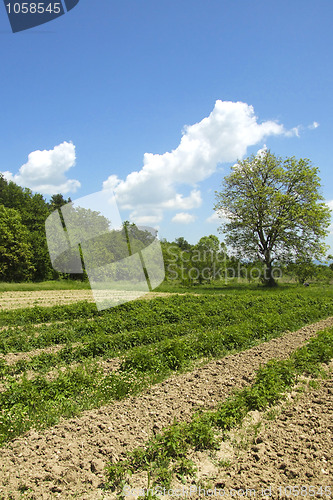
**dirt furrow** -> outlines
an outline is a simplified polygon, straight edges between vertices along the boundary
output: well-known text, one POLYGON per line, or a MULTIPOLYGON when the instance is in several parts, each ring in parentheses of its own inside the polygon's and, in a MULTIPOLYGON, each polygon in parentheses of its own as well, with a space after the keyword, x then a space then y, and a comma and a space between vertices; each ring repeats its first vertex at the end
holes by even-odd
POLYGON ((108 460, 117 461, 124 452, 144 443, 153 433, 172 423, 174 418, 187 421, 197 408, 211 409, 226 398, 232 390, 248 384, 252 381, 256 370, 272 358, 284 359, 322 329, 333 326, 333 317, 299 329, 297 332, 288 332, 284 336, 259 345, 248 350, 215 360, 188 373, 173 376, 169 379, 149 389, 142 395, 113 403, 98 409, 85 412, 81 417, 60 422, 56 427, 40 432, 32 431, 1 449, 2 477, 0 492, 6 498, 6 492, 12 491, 12 498, 20 498, 18 488, 23 485, 31 490, 30 498, 40 499, 77 497, 91 500, 102 498, 103 468, 108 460))
MULTIPOLYGON (((51 346, 47 347, 25 352, 19 352, 9 353, 5 355, 0 354, 0 359, 2 359, 9 365, 13 365, 20 361, 31 361, 32 358, 39 355, 43 353, 46 354, 53 354, 59 351, 65 347, 65 344, 58 344, 51 346)), ((80 344, 73 344, 73 348, 76 345, 80 344)))
MULTIPOLYGON (((46 307, 57 305, 63 305, 81 301, 95 302, 93 295, 92 290, 45 290, 43 291, 13 291, 0 292, 0 311, 31 307, 37 306, 46 307)), ((158 297, 167 297, 171 295, 186 295, 186 293, 156 292, 150 292, 138 298, 136 294, 132 294, 128 292, 123 292, 108 290, 106 292, 107 299, 110 299, 110 294, 113 294, 116 300, 126 297, 127 301, 146 299, 152 299, 158 297)))
POLYGON ((318 388, 302 394, 294 393, 288 403, 283 405, 281 413, 273 420, 264 419, 254 443, 234 460, 231 467, 225 469, 217 475, 218 486, 230 492, 231 489, 239 490, 249 488, 253 489, 261 496, 262 491, 266 491, 266 498, 289 499, 298 496, 309 498, 332 498, 333 494, 333 380, 331 372, 329 377, 321 382, 318 388))

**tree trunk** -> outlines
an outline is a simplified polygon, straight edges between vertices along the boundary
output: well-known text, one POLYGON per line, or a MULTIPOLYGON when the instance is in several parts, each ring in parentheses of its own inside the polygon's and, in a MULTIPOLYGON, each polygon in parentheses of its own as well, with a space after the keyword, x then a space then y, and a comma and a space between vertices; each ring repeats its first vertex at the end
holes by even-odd
POLYGON ((265 260, 265 264, 264 279, 264 285, 268 287, 273 287, 277 286, 277 283, 274 278, 273 273, 272 261, 270 260, 265 260))

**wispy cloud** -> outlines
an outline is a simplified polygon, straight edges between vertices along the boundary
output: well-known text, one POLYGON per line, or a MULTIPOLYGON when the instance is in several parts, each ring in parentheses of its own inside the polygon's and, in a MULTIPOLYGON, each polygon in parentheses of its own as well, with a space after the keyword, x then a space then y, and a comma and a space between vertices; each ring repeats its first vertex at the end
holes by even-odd
POLYGON ((310 125, 307 127, 312 130, 317 128, 319 127, 319 123, 315 121, 310 125))

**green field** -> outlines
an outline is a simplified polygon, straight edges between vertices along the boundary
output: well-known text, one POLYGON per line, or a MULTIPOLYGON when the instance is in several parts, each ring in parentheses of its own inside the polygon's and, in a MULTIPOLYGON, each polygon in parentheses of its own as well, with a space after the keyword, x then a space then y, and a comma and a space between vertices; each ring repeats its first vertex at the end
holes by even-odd
POLYGON ((58 280, 38 282, 24 282, 20 283, 0 282, 0 292, 17 291, 34 291, 57 290, 73 290, 90 289, 90 284, 86 281, 64 280, 58 280))
POLYGON ((333 292, 331 287, 305 287, 289 286, 269 290, 252 286, 236 286, 214 289, 215 293, 207 294, 202 288, 200 294, 173 295, 168 297, 134 301, 99 313, 94 304, 80 303, 65 306, 41 307, 0 312, 1 335, 0 340, 0 353, 4 356, 10 353, 27 353, 34 350, 60 346, 57 352, 31 353, 30 357, 8 365, 4 359, 0 359, 0 372, 2 387, 0 394, 0 443, 4 443, 32 428, 40 428, 53 425, 62 417, 71 417, 86 409, 92 408, 138 393, 145 387, 168 377, 172 372, 192 369, 194 363, 246 349, 289 331, 295 330, 302 326, 333 315, 333 292), (119 358, 119 369, 105 374, 100 363, 102 359, 119 358), (27 377, 27 372, 34 373, 34 377, 27 377), (52 371, 53 377, 47 376, 52 371))
MULTIPOLYGON (((329 363, 333 357, 333 328, 321 332, 306 345, 298 349, 286 360, 272 360, 258 370, 253 385, 236 391, 230 396, 213 411, 201 412, 194 414, 190 422, 180 422, 174 421, 172 425, 165 428, 146 443, 144 447, 136 448, 116 464, 109 463, 106 473, 107 480, 106 489, 114 490, 127 483, 132 474, 144 471, 148 472, 153 485, 170 489, 173 478, 196 477, 196 468, 194 462, 188 458, 191 451, 215 450, 219 449, 220 443, 228 435, 228 431, 240 424, 248 413, 255 410, 261 411, 285 399, 286 392, 290 391, 296 383, 299 376, 304 375, 315 377, 326 377, 327 373, 323 370, 322 366, 329 363)), ((150 498, 158 498, 152 494, 150 498)), ((147 495, 140 498, 148 498, 148 494, 147 495)))

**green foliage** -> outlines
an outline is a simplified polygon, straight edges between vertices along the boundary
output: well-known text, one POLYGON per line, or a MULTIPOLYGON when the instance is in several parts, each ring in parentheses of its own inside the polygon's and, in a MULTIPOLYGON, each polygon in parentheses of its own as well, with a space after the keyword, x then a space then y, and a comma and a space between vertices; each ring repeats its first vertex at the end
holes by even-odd
POLYGON ((20 221, 25 230, 23 237, 24 244, 29 247, 29 259, 31 263, 30 272, 18 275, 13 278, 9 272, 5 273, 0 276, 0 281, 22 281, 31 279, 38 280, 55 278, 59 275, 53 271, 50 260, 46 241, 44 224, 47 217, 50 213, 50 208, 41 194, 33 194, 30 189, 23 188, 17 185, 13 182, 7 182, 0 173, 0 204, 9 209, 14 209, 20 214, 20 221))
POLYGON ((296 351, 293 357, 294 366, 299 373, 305 373, 311 375, 316 375, 318 372, 318 365, 322 363, 328 363, 333 357, 333 344, 332 331, 328 330, 319 333, 317 338, 312 340, 303 348, 296 351))
MULTIPOLYGON (((296 381, 298 375, 308 370, 309 365, 318 372, 321 362, 328 363, 333 357, 333 328, 319 333, 309 344, 297 350, 286 360, 272 360, 258 370, 252 387, 237 391, 220 404, 216 411, 196 414, 189 423, 180 423, 176 421, 153 438, 142 448, 137 448, 122 461, 107 467, 106 471, 107 483, 107 488, 117 489, 130 474, 144 470, 149 470, 149 485, 151 476, 155 483, 169 488, 174 475, 181 479, 183 475, 193 476, 195 472, 194 463, 186 458, 190 449, 202 450, 207 449, 213 449, 217 447, 217 432, 220 428, 224 432, 240 424, 248 412, 252 410, 261 410, 276 403, 284 397, 285 391, 290 389, 296 381)), ((227 467, 230 463, 224 462, 222 466, 227 467)))
POLYGON ((105 470, 106 470, 106 474, 108 479, 107 485, 110 489, 114 489, 114 485, 117 486, 119 485, 126 479, 127 475, 127 468, 129 465, 129 463, 124 461, 125 462, 123 462, 119 464, 108 464, 105 470))
MULTIPOLYGON (((50 425, 62 416, 77 414, 81 411, 134 393, 149 383, 165 378, 171 371, 184 369, 195 359, 214 356, 219 357, 236 350, 241 350, 278 335, 287 330, 294 330, 305 324, 333 314, 333 302, 329 292, 323 294, 315 290, 302 289, 301 295, 296 288, 294 292, 234 295, 226 296, 198 296, 190 295, 159 298, 149 301, 135 301, 98 314, 94 304, 79 303, 68 306, 40 307, 15 311, 4 311, 0 313, 0 325, 12 325, 1 332, 0 349, 2 353, 26 351, 58 344, 66 344, 58 352, 41 354, 11 365, 1 362, 0 373, 7 390, 0 394, 1 405, 10 416, 4 425, 3 440, 8 440, 12 434, 19 435, 34 425, 41 426, 50 425), (122 356, 123 360, 120 371, 111 373, 107 378, 96 366, 96 359, 122 356), (66 366, 66 371, 53 380, 45 381, 43 373, 66 366), (33 369, 39 376, 33 380, 25 380, 24 374, 33 369), (33 323, 61 321, 36 328, 33 323), (83 363, 84 368, 67 368, 71 363, 83 363), (23 372, 22 383, 12 377, 23 372)), ((262 406, 271 401, 273 397, 267 388, 273 377, 262 375, 255 391, 248 395, 247 405, 262 406)), ((214 444, 212 435, 204 422, 193 422, 191 446, 199 448, 214 444)), ((243 401, 236 399, 219 415, 219 421, 228 427, 245 411, 243 401)), ((283 390, 284 384, 290 383, 288 365, 274 368, 276 376, 276 389, 283 390)), ((310 369, 311 363, 299 355, 298 363, 310 369)), ((316 355, 321 361, 325 361, 322 349, 316 355)), ((308 347, 313 350, 311 359, 315 359, 315 347, 308 347)), ((328 341, 323 340, 327 355, 328 341)), ((170 450, 173 445, 170 436, 170 450)))
POLYGON ((20 328, 13 326, 1 332, 0 351, 4 354, 13 351, 27 351, 56 344, 67 344, 58 353, 36 356, 30 362, 18 363, 7 368, 9 374, 13 375, 28 369, 43 372, 53 367, 97 357, 110 358, 124 354, 121 370, 125 372, 147 373, 165 375, 172 370, 184 369, 192 360, 202 357, 221 356, 234 349, 243 349, 278 335, 287 330, 292 330, 333 313, 333 306, 331 297, 303 289, 303 296, 296 293, 273 294, 266 298, 260 296, 246 295, 237 298, 221 296, 212 297, 180 296, 129 303, 98 314, 93 304, 79 303, 66 306, 0 312, 0 326, 12 323, 25 326, 20 328), (37 331, 33 324, 60 319, 61 323, 40 326, 37 331), (72 342, 82 342, 76 347, 71 346, 72 342), (93 320, 87 321, 90 316, 93 320))
POLYGON ((90 290, 90 284, 86 282, 82 282, 65 279, 59 279, 55 280, 52 280, 35 283, 33 282, 24 282, 16 283, 0 282, 0 293, 6 291, 36 291, 41 292, 45 290, 59 290, 63 291, 68 290, 90 290))
POLYGON ((209 283, 212 281, 220 280, 226 267, 227 261, 226 250, 225 245, 220 243, 217 237, 213 235, 201 237, 196 245, 189 245, 184 238, 178 238, 173 244, 162 240, 162 249, 164 261, 166 278, 167 281, 177 281, 187 286, 195 284, 209 283))
POLYGON ((276 284, 271 266, 274 260, 291 262, 296 259, 309 260, 325 256, 325 247, 322 242, 327 233, 330 222, 330 211, 320 193, 320 181, 317 170, 308 159, 287 158, 283 160, 266 150, 257 156, 253 155, 234 166, 231 173, 225 177, 222 192, 216 192, 216 204, 214 208, 220 216, 229 218, 220 228, 226 235, 226 243, 231 245, 243 258, 259 259, 265 264, 266 270, 265 282, 269 285, 276 284))
POLYGON ((266 366, 258 371, 254 386, 250 390, 243 393, 247 406, 247 410, 255 410, 262 409, 280 399, 284 391, 295 383, 296 377, 295 369, 292 361, 278 361, 272 360, 266 364, 266 366))
POLYGON ((27 308, 11 310, 6 310, 0 311, 0 326, 13 326, 35 324, 52 321, 60 321, 92 317, 97 314, 96 304, 83 301, 67 305, 57 305, 49 307, 43 306, 38 306, 27 308))
POLYGON ((212 426, 210 420, 199 414, 195 416, 192 420, 187 426, 186 430, 188 435, 187 437, 187 441, 191 447, 192 447, 196 450, 201 450, 214 449, 218 447, 218 442, 212 426))
POLYGON ((235 393, 237 394, 227 399, 225 403, 219 408, 215 414, 212 414, 212 421, 216 426, 224 431, 226 431, 235 426, 244 418, 248 410, 248 408, 244 397, 240 393, 235 393))
POLYGON ((311 280, 312 278, 316 276, 317 270, 317 266, 313 263, 311 259, 307 258, 297 258, 296 261, 289 264, 288 269, 296 278, 299 283, 303 284, 307 281, 311 280))
POLYGON ((111 400, 120 399, 140 391, 149 382, 143 378, 139 379, 134 379, 127 374, 120 374, 112 373, 105 377, 99 367, 93 363, 87 363, 76 368, 69 368, 64 372, 59 372, 58 377, 53 380, 47 380, 41 376, 29 381, 24 374, 20 381, 13 379, 5 382, 6 390, 0 393, 0 446, 7 441, 27 431, 32 427, 39 429, 56 424, 61 417, 69 418, 77 415, 84 410, 100 406, 111 400))
POLYGON ((62 194, 54 194, 56 195, 52 195, 50 201, 48 205, 49 205, 50 211, 58 210, 63 206, 66 204, 71 202, 72 201, 69 197, 66 201, 64 198, 62 194))
POLYGON ((32 247, 29 241, 29 232, 22 222, 21 216, 17 210, 0 205, 0 253, 1 257, 0 264, 0 280, 16 281, 27 280, 31 277, 35 269, 33 265, 33 256, 32 247))

